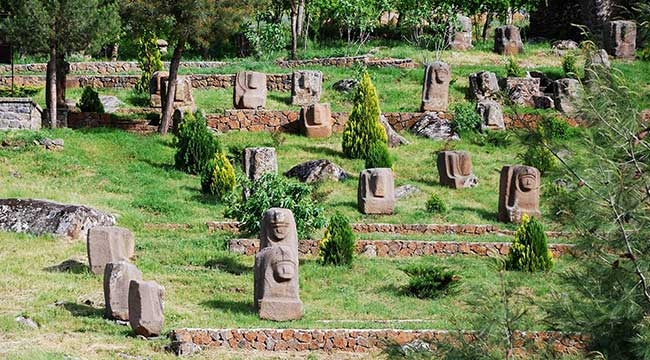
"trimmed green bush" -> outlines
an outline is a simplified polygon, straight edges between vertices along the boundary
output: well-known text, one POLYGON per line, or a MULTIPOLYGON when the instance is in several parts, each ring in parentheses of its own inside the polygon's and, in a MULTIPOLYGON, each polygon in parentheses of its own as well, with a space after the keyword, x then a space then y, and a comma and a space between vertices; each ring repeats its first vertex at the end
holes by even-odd
POLYGON ((316 202, 312 199, 312 189, 309 185, 303 184, 273 173, 267 173, 254 182, 243 176, 238 179, 240 186, 247 189, 250 195, 245 201, 238 196, 232 195, 226 201, 225 216, 239 220, 241 231, 250 235, 259 233, 261 220, 265 211, 272 207, 287 208, 293 212, 297 227, 298 237, 303 238, 310 237, 313 232, 325 226, 326 220, 324 216, 322 207, 317 206, 316 202))
POLYGON ((578 73, 577 60, 575 56, 576 55, 570 54, 572 53, 567 53, 563 58, 562 63, 562 67, 565 77, 577 79, 578 77, 578 73))
POLYGON ((505 66, 507 77, 523 77, 525 74, 524 70, 522 69, 514 57, 511 56, 505 66))
POLYGON ((415 263, 399 268, 403 271, 410 277, 409 282, 403 289, 406 294, 420 298, 434 298, 453 293, 457 288, 460 283, 460 276, 454 271, 442 266, 433 266, 429 264, 421 263, 415 263))
POLYGON ((355 250, 355 237, 347 217, 337 211, 331 218, 328 226, 322 239, 319 244, 319 253, 320 263, 324 265, 333 265, 338 266, 342 265, 351 266, 355 250))
POLYGON ((528 147, 525 153, 519 154, 519 158, 522 160, 523 164, 537 168, 542 176, 555 168, 557 164, 557 160, 550 150, 541 144, 535 144, 528 147))
POLYGON ((175 156, 175 167, 180 170, 192 174, 200 174, 206 167, 215 154, 221 151, 220 143, 208 130, 205 119, 202 112, 198 111, 194 114, 188 113, 178 127, 178 133, 175 144, 177 150, 175 156))
POLYGON ((385 130, 379 120, 380 112, 378 96, 375 88, 367 72, 364 72, 360 83, 356 89, 353 108, 347 121, 342 136, 342 147, 344 156, 348 158, 357 159, 365 159, 372 145, 377 142, 387 143, 388 138, 385 130))
POLYGON ((447 206, 440 196, 436 193, 432 193, 429 199, 427 200, 426 205, 426 209, 428 213, 435 214, 443 214, 447 212, 448 211, 447 206))
POLYGON ((78 105, 82 112, 87 112, 104 113, 105 111, 103 105, 100 100, 97 92, 90 86, 86 86, 83 92, 78 105))
POLYGON ((481 131, 482 121, 481 116, 476 112, 474 104, 470 102, 462 102, 455 105, 453 109, 453 118, 452 127, 454 132, 461 134, 477 133, 481 131))
POLYGON ((374 142, 370 147, 365 162, 365 169, 374 168, 392 168, 393 160, 388 148, 387 144, 382 142, 374 142))
POLYGON ((224 152, 218 151, 212 160, 211 159, 202 173, 201 179, 202 191, 207 194, 214 196, 217 200, 221 201, 234 190, 236 183, 235 171, 229 160, 224 152))
POLYGON ((522 221, 515 234, 506 262, 506 269, 511 270, 532 272, 539 271, 549 271, 553 266, 553 260, 551 252, 548 250, 547 239, 543 226, 539 221, 524 214, 522 221))
POLYGON ((562 119, 554 116, 545 116, 542 120, 538 125, 538 132, 546 139, 566 139, 571 137, 575 135, 576 129, 570 126, 569 123, 562 119))

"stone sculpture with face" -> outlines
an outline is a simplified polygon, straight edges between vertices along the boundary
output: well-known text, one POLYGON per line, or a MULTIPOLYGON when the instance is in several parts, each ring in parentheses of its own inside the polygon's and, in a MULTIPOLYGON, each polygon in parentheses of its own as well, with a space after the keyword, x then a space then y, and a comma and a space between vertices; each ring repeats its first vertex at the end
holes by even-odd
POLYGON ((365 214, 392 214, 395 205, 394 182, 392 170, 388 168, 374 168, 362 171, 360 175, 358 189, 358 205, 359 211, 365 214))
POLYGON ((451 69, 448 63, 438 61, 427 65, 425 72, 425 77, 423 85, 421 111, 438 111, 445 112, 448 108, 448 101, 449 85, 451 78, 451 69))
POLYGON ((506 166, 501 170, 499 203, 499 220, 505 222, 512 222, 519 223, 524 214, 536 217, 540 217, 541 213, 539 209, 540 183, 540 172, 536 168, 522 165, 506 166))
POLYGON ((461 188, 474 187, 478 185, 478 180, 474 174, 470 154, 463 151, 445 151, 438 153, 437 165, 441 184, 456 189, 461 188))

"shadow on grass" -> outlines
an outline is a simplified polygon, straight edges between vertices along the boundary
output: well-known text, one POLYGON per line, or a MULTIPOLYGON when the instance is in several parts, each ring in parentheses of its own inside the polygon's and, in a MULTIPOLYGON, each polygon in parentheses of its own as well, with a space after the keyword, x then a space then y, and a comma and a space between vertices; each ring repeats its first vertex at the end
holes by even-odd
POLYGON ((96 308, 85 304, 80 304, 68 302, 64 302, 61 306, 66 310, 76 317, 102 318, 104 314, 104 309, 100 308, 96 308))
POLYGON ((200 305, 207 306, 215 309, 222 310, 227 312, 245 314, 251 314, 256 313, 252 302, 246 301, 215 300, 208 300, 210 301, 201 302, 200 305))
POLYGON ((355 209, 359 208, 358 207, 358 205, 356 201, 338 201, 331 204, 332 207, 337 207, 341 206, 348 207, 355 209))
POLYGON ((154 162, 154 161, 144 158, 146 159, 141 159, 141 161, 154 168, 157 168, 166 171, 170 172, 173 171, 178 171, 173 164, 163 163, 154 162))
POLYGON ((77 274, 81 274, 90 273, 89 266, 77 260, 73 259, 68 259, 59 264, 44 268, 45 271, 52 272, 64 272, 77 274))
POLYGON ((251 273, 253 269, 249 266, 243 264, 238 261, 235 257, 223 255, 213 259, 208 260, 205 264, 206 267, 211 268, 215 268, 219 270, 235 275, 241 275, 245 273, 251 273))
POLYGON ((464 206, 456 207, 455 205, 453 208, 454 211, 466 211, 471 212, 476 214, 481 218, 487 221, 494 222, 492 221, 497 221, 498 217, 498 213, 495 211, 489 211, 484 209, 472 208, 464 206))
POLYGON ((303 151, 324 156, 325 157, 333 157, 340 158, 342 155, 342 153, 333 149, 325 147, 321 147, 309 145, 302 145, 298 147, 303 151))
POLYGON ((282 93, 269 92, 267 96, 268 96, 269 99, 282 103, 289 105, 291 105, 291 96, 286 96, 286 94, 282 93))

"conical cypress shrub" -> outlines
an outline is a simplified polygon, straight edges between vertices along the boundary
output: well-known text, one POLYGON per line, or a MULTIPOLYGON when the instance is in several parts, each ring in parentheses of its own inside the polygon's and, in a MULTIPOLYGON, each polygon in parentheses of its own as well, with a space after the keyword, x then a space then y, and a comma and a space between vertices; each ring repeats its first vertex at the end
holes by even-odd
POLYGON ((521 224, 517 230, 506 261, 506 268, 509 270, 526 271, 530 272, 539 271, 549 271, 553 266, 553 260, 551 252, 548 249, 547 238, 541 223, 534 218, 524 215, 521 224))

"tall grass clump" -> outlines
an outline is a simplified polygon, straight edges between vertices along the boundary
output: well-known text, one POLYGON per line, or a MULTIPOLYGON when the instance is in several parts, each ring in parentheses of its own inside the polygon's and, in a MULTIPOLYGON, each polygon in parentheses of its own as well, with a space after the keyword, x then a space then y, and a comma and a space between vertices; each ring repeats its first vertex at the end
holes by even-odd
POLYGON ((214 157, 216 153, 222 151, 218 141, 208 130, 205 118, 202 112, 198 111, 194 114, 188 113, 178 127, 178 133, 175 144, 177 150, 175 156, 175 167, 180 170, 192 174, 199 174, 205 169, 209 162, 214 157))

